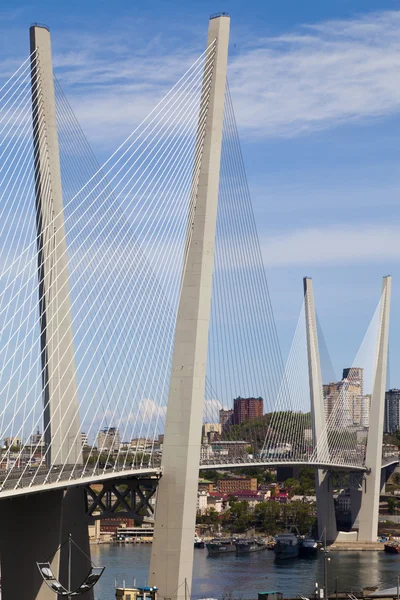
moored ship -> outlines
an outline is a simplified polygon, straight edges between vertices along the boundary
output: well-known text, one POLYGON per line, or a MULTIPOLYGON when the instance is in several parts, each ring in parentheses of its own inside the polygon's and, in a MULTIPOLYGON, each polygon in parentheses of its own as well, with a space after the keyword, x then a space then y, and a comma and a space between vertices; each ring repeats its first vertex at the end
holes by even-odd
POLYGON ((299 547, 299 555, 302 557, 310 557, 318 555, 318 542, 313 538, 307 537, 300 540, 299 547))
POLYGON ((242 554, 253 552, 261 551, 267 549, 267 545, 264 540, 256 539, 256 538, 250 539, 236 540, 236 552, 242 554))
POLYGON ((196 532, 195 534, 194 543, 194 547, 197 548, 204 549, 205 545, 203 538, 199 537, 196 532))
POLYGON ((384 551, 388 553, 392 553, 399 554, 400 552, 400 543, 396 541, 389 541, 384 544, 384 551))
POLYGON ((236 540, 232 538, 216 538, 205 544, 207 549, 207 550, 210 555, 215 555, 236 552, 236 546, 235 544, 236 540))
POLYGON ((275 542, 274 551, 276 559, 284 559, 295 558, 299 556, 299 541, 298 536, 292 533, 287 533, 283 534, 276 535, 275 542))

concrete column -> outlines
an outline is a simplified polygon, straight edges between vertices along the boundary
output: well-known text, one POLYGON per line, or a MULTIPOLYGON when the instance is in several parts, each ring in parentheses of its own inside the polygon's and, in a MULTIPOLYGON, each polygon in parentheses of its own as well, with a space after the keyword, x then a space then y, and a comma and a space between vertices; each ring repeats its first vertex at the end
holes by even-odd
POLYGON ((370 409, 370 424, 368 435, 366 454, 366 467, 370 470, 366 476, 366 484, 361 497, 361 504, 358 516, 359 533, 358 539, 364 541, 376 541, 378 530, 379 500, 381 488, 381 475, 383 430, 387 365, 390 311, 391 287, 391 276, 383 277, 380 313, 380 325, 378 333, 376 359, 376 369, 370 409))
MULTIPOLYGON (((85 508, 85 488, 72 488, 66 491, 59 490, 2 500, 0 504, 0 543, 2 600, 14 600, 18 598, 25 600, 55 600, 55 595, 44 582, 37 567, 37 562, 50 561, 54 575, 58 576, 63 585, 68 585, 68 557, 66 553, 67 543, 61 550, 56 551, 62 543, 67 540, 69 533, 85 554, 90 555, 87 520, 85 508)), ((90 568, 90 561, 74 548, 72 554, 72 587, 77 587, 85 578, 90 568)), ((93 600, 93 590, 85 595, 86 600, 93 600)))
MULTIPOLYGON (((88 528, 87 503, 86 490, 82 487, 68 488, 64 493, 63 499, 60 541, 62 543, 71 535, 73 541, 79 546, 79 550, 72 544, 71 563, 71 589, 77 588, 83 582, 91 567, 90 554, 90 548, 88 528)), ((62 584, 67 587, 68 585, 68 571, 69 565, 68 544, 66 544, 60 549, 59 566, 59 577, 62 584)), ((92 590, 84 595, 85 600, 93 600, 94 591, 92 590)))
POLYGON ((45 443, 50 450, 47 455, 48 465, 81 462, 80 422, 75 369, 72 324, 69 290, 66 240, 65 235, 54 88, 50 34, 47 28, 33 25, 30 29, 30 45, 32 54, 31 67, 32 89, 32 107, 36 125, 34 129, 36 207, 39 293, 41 341, 42 383, 43 388, 45 443))
POLYGON ((55 575, 58 576, 58 569, 59 553, 56 552, 60 542, 60 527, 62 516, 62 506, 63 490, 59 490, 42 494, 37 494, 0 501, 0 545, 1 567, 1 582, 2 600, 12 600, 19 598, 26 600, 54 600, 55 595, 44 582, 37 568, 37 562, 49 560, 55 575))
MULTIPOLYGON (((312 282, 311 278, 303 278, 305 309, 308 361, 311 407, 313 442, 316 453, 317 460, 322 451, 326 454, 328 446, 327 433, 325 427, 325 410, 323 396, 323 388, 321 372, 314 298, 312 282)), ((326 530, 326 538, 329 543, 337 538, 337 530, 333 494, 333 490, 330 484, 329 472, 316 468, 316 487, 318 530, 320 537, 326 530)))
MULTIPOLYGON (((216 39, 213 72, 201 165, 200 169, 193 230, 187 249, 187 260, 182 282, 182 289, 177 319, 162 460, 163 474, 158 487, 154 537, 152 548, 149 582, 159 588, 159 596, 174 599, 185 597, 185 580, 190 591, 192 579, 195 523, 205 383, 215 238, 219 180, 230 19, 226 15, 210 19, 207 47, 216 39)), ((202 102, 208 101, 203 93, 202 102)))

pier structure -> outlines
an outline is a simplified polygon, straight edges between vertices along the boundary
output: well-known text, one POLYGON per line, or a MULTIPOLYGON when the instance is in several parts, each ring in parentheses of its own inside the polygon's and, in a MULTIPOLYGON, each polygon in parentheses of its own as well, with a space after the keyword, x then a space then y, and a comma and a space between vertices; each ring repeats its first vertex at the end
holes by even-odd
POLYGON ((200 115, 207 109, 207 117, 204 134, 198 132, 197 143, 202 145, 202 156, 198 180, 192 183, 197 187, 195 213, 187 244, 187 258, 182 279, 182 287, 176 325, 162 461, 163 476, 159 484, 149 583, 158 587, 160 596, 173 599, 183 599, 187 594, 186 583, 191 590, 198 480, 198 467, 200 460, 201 434, 204 400, 215 240, 226 83, 230 19, 226 14, 210 18, 207 47, 214 55, 210 91, 203 89, 200 115))

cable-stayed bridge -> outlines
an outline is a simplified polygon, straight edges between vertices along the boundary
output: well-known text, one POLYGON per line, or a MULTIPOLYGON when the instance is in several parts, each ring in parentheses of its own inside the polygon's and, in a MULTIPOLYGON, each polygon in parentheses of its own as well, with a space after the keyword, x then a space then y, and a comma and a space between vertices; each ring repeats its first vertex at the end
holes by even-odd
MULTIPOLYGON (((102 166, 98 165, 59 82, 53 73, 49 30, 39 25, 30 29, 31 54, 0 88, 0 239, 2 259, 0 270, 0 437, 5 442, 0 458, 0 533, 3 598, 54 598, 54 594, 41 582, 35 563, 51 556, 52 568, 65 580, 65 554, 55 551, 70 532, 89 555, 86 518, 126 510, 142 518, 157 487, 157 507, 150 579, 164 598, 184 595, 183 581, 191 582, 194 528, 199 468, 307 466, 315 468, 319 526, 331 540, 337 537, 331 473, 340 472, 353 476, 352 507, 359 540, 376 537, 381 473, 397 463, 397 457, 381 460, 390 301, 391 277, 385 277, 377 308, 360 351, 339 387, 325 395, 320 360, 320 339, 311 279, 305 278, 301 316, 287 365, 283 365, 227 78, 229 16, 211 17, 206 50, 194 60, 177 82, 102 166), (239 395, 262 403, 261 415, 237 418, 231 400, 239 395), (18 527, 31 530, 32 543, 24 543, 25 582, 14 575, 20 550, 18 527), (216 426, 213 439, 202 439, 202 423, 216 426)), ((77 581, 84 575, 87 563, 78 560, 73 568, 77 581)))

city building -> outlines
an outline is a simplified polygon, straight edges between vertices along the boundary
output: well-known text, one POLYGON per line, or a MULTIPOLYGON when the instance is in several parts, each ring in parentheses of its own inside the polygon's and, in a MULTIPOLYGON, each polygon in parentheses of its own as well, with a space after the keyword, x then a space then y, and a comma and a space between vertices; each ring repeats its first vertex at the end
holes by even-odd
POLYGON ((364 369, 359 367, 353 367, 344 369, 343 370, 342 380, 346 379, 353 384, 359 386, 362 394, 363 394, 363 383, 364 369))
POLYGON ((341 381, 337 382, 332 382, 323 386, 323 391, 326 419, 330 424, 339 428, 345 428, 353 426, 366 427, 369 425, 369 409, 370 401, 369 396, 364 396, 363 375, 363 368, 357 367, 343 369, 343 377, 341 381))
POLYGON ((120 438, 120 434, 118 429, 114 427, 108 427, 98 432, 96 440, 96 444, 98 452, 107 451, 118 451, 121 443, 120 438))
POLYGON ((382 457, 387 458, 394 457, 398 457, 399 455, 399 449, 397 445, 391 444, 383 444, 382 449, 382 457))
POLYGON ((221 461, 228 459, 231 461, 235 459, 241 460, 247 457, 249 445, 249 442, 242 440, 233 441, 229 440, 220 440, 211 444, 212 458, 215 460, 221 459, 221 461))
POLYGON ((81 432, 81 441, 82 447, 87 447, 88 445, 88 436, 85 432, 81 432))
POLYGON ((210 492, 207 496, 207 512, 211 509, 215 510, 218 513, 222 513, 224 508, 224 499, 222 494, 218 492, 210 492))
POLYGON ((45 446, 44 440, 42 435, 39 431, 39 429, 38 429, 36 434, 31 434, 29 443, 31 447, 36 448, 41 448, 45 446))
POLYGON ((316 496, 314 495, 293 495, 291 499, 291 502, 301 502, 304 504, 309 504, 316 503, 316 496))
POLYGON ((351 510, 351 501, 350 490, 348 489, 343 489, 345 490, 341 490, 336 499, 336 510, 341 513, 349 513, 351 510))
MULTIPOLYGON (((241 490, 233 494, 238 501, 243 501, 247 502, 250 509, 254 509, 256 505, 265 500, 264 495, 257 491, 247 490, 241 490)), ((224 496, 223 500, 225 504, 226 508, 229 508, 229 499, 232 494, 228 494, 224 496)))
POLYGON ((309 428, 305 428, 303 432, 304 442, 307 443, 312 443, 313 441, 313 432, 311 427, 309 428))
POLYGON ((114 535, 116 534, 118 529, 123 528, 127 528, 134 527, 135 524, 133 519, 128 517, 120 517, 116 518, 103 518, 99 519, 100 527, 100 533, 110 533, 114 535))
POLYGON ((124 526, 116 528, 116 536, 117 540, 134 540, 144 542, 152 542, 154 533, 154 528, 151 524, 143 523, 143 526, 124 526))
POLYGON ((369 425, 370 413, 371 395, 370 394, 361 396, 361 426, 368 429, 369 425))
POLYGON ((221 409, 219 412, 219 420, 221 427, 222 432, 226 431, 233 423, 234 413, 233 409, 229 409, 227 410, 221 409))
POLYGON ((200 491, 199 489, 198 493, 197 504, 197 513, 201 515, 202 515, 206 514, 207 510, 207 502, 208 492, 206 491, 200 491))
POLYGON ((393 433, 400 430, 400 389, 391 389, 385 393, 385 403, 384 426, 384 433, 393 433))
POLYGON ((4 444, 5 448, 20 448, 22 444, 21 439, 22 438, 14 437, 6 437, 4 440, 4 444))
POLYGON ((135 438, 130 441, 130 447, 135 450, 139 451, 143 451, 150 450, 154 447, 154 443, 152 439, 148 438, 135 438))
POLYGON ((218 491, 223 494, 235 494, 236 492, 248 490, 253 491, 257 491, 257 478, 239 478, 237 479, 220 479, 217 483, 218 491))
POLYGON ((259 486, 259 490, 264 493, 265 497, 271 498, 275 496, 279 493, 280 488, 278 483, 276 482, 277 483, 262 484, 259 486))
POLYGON ((210 492, 214 491, 214 485, 212 481, 205 479, 199 479, 198 487, 198 491, 201 491, 210 492))
POLYGON ((239 425, 244 422, 247 421, 262 417, 263 415, 263 400, 261 397, 255 398, 254 397, 248 398, 243 398, 239 397, 234 400, 234 407, 233 409, 234 413, 233 417, 233 421, 235 425, 239 425))
POLYGON ((222 427, 221 423, 204 423, 202 427, 202 435, 203 443, 209 443, 219 439, 222 432, 222 427))
POLYGON ((206 444, 202 444, 200 450, 200 462, 204 462, 209 461, 212 457, 213 459, 213 451, 212 446, 207 443, 206 444))

